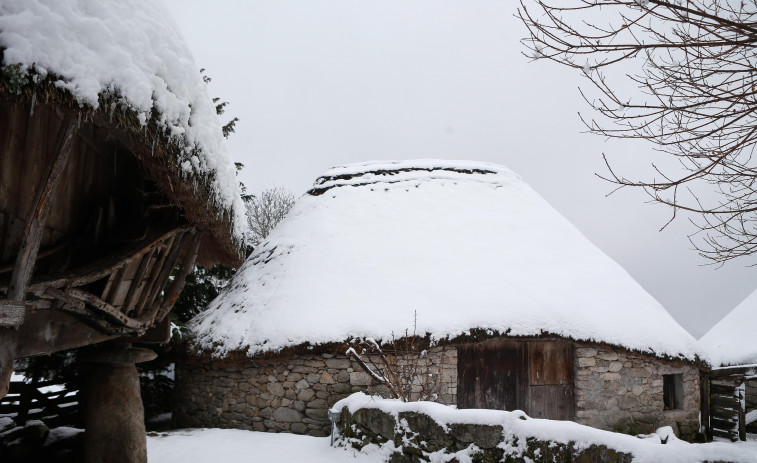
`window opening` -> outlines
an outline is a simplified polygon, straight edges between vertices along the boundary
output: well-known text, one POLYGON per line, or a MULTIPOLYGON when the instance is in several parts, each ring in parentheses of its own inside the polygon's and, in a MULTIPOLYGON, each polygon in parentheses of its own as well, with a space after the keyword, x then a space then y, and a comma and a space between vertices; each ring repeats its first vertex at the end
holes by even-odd
POLYGON ((663 394, 664 410, 683 409, 683 374, 663 374, 663 394))

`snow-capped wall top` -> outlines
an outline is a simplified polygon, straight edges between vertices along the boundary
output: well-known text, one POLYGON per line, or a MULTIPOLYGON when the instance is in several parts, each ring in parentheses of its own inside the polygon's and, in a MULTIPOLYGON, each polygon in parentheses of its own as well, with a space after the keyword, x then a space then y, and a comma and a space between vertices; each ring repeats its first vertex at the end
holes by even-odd
POLYGON ((3 0, 0 4, 0 48, 6 70, 13 66, 23 75, 32 75, 35 82, 51 76, 56 86, 66 90, 83 106, 98 108, 100 95, 118 96, 120 104, 136 112, 139 120, 144 124, 156 113, 158 126, 184 149, 176 175, 193 175, 209 179, 213 198, 208 198, 225 211, 232 211, 232 234, 241 242, 247 226, 234 165, 226 150, 220 122, 200 71, 176 25, 160 1, 152 0, 3 0))
POLYGON ((744 365, 757 364, 757 304, 757 289, 746 298, 735 308, 705 334, 700 340, 701 347, 711 358, 713 366, 744 365))
POLYGON ((329 170, 295 205, 287 216, 242 267, 226 290, 191 324, 197 346, 221 355, 238 349, 254 354, 309 342, 313 344, 343 341, 351 336, 387 339, 413 329, 413 313, 417 311, 417 331, 437 338, 454 337, 477 327, 517 336, 551 333, 579 340, 595 340, 649 353, 695 359, 698 343, 617 264, 600 251, 513 172, 499 165, 456 161, 421 160, 354 164, 329 170))

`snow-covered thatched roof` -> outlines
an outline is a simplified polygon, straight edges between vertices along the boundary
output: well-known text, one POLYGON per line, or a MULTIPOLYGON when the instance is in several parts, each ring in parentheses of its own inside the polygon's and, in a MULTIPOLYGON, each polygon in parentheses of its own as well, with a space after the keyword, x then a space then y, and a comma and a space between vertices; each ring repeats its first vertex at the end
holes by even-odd
POLYGON ((413 328, 413 315, 417 311, 417 331, 438 338, 453 338, 477 327, 515 336, 529 336, 549 333, 580 340, 592 340, 659 355, 695 359, 698 343, 616 263, 604 254, 513 172, 496 164, 458 161, 416 160, 357 164, 334 168, 324 174, 241 268, 227 289, 192 324, 197 347, 222 355, 237 350, 255 354, 307 343, 314 344, 343 341, 349 337, 391 338, 413 328))
POLYGON ((700 341, 703 350, 710 356, 713 366, 744 365, 757 364, 757 289, 746 298, 703 336, 700 341))
POLYGON ((228 242, 225 252, 237 255, 247 226, 234 165, 226 150, 221 124, 201 73, 176 25, 160 1, 142 0, 3 0, 0 4, 0 94, 3 98, 32 100, 30 105, 55 104, 61 112, 78 113, 81 120, 92 121, 99 127, 119 130, 143 146, 135 150, 169 196, 185 210, 190 218, 205 225, 223 242, 228 242))

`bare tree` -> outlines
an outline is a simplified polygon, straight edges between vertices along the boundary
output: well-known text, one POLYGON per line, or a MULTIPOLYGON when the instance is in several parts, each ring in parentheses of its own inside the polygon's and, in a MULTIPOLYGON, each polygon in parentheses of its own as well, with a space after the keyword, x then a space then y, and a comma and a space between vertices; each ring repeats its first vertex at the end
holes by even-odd
POLYGON ((596 119, 582 119, 590 132, 612 138, 643 139, 652 143, 656 150, 675 159, 682 168, 663 169, 654 164, 651 179, 629 179, 615 172, 605 158, 609 173, 600 176, 622 187, 629 186, 645 189, 653 201, 672 207, 674 219, 679 209, 696 213, 701 219, 696 221, 702 240, 691 240, 702 255, 717 262, 757 253, 757 165, 752 161, 757 135, 757 7, 756 1, 722 0, 522 0, 517 14, 530 33, 522 42, 528 49, 527 57, 554 61, 583 73, 590 86, 581 90, 583 97, 596 112, 596 119), (630 95, 621 94, 628 81, 634 85, 630 95), (630 66, 637 71, 629 75, 621 72, 630 66), (622 78, 608 70, 620 67, 622 78))
POLYGON ((278 187, 264 190, 260 195, 254 195, 247 201, 247 213, 251 230, 250 241, 253 246, 258 245, 286 215, 294 204, 295 197, 293 193, 285 189, 278 187))

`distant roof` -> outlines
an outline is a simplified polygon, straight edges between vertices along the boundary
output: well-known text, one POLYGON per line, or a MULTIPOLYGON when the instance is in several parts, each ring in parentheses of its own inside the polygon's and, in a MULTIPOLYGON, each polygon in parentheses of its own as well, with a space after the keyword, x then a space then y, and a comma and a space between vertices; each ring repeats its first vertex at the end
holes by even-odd
POLYGON ((757 290, 748 296, 699 340, 703 350, 710 355, 714 366, 757 364, 757 290))
POLYGON ((389 339, 413 329, 413 315, 417 311, 417 331, 439 339, 463 334, 476 327, 522 337, 549 333, 580 340, 592 340, 659 355, 695 359, 697 342, 615 262, 605 255, 513 172, 496 164, 458 161, 416 160, 355 164, 333 168, 316 181, 312 191, 300 198, 287 216, 242 267, 226 290, 191 324, 197 346, 221 355, 240 350, 254 354, 306 343, 316 344, 343 341, 351 336, 389 339))
MULTIPOLYGON (((168 182, 169 191, 177 183, 189 184, 194 192, 177 191, 177 197, 200 196, 212 210, 203 215, 226 224, 214 230, 241 245, 247 225, 234 164, 227 152, 215 104, 208 95, 202 74, 176 25, 161 3, 149 0, 118 0, 90 1, 64 0, 3 0, 0 4, 0 82, 5 93, 30 96, 40 104, 51 96, 43 88, 59 89, 75 100, 85 117, 94 117, 86 110, 96 110, 112 117, 114 110, 128 110, 133 116, 135 134, 147 136, 151 127, 156 126, 162 143, 172 146, 171 170, 162 170, 175 177, 168 182)), ((201 213, 187 206, 192 202, 185 199, 183 206, 189 215, 201 213)), ((123 126, 123 119, 116 125, 123 126)))

